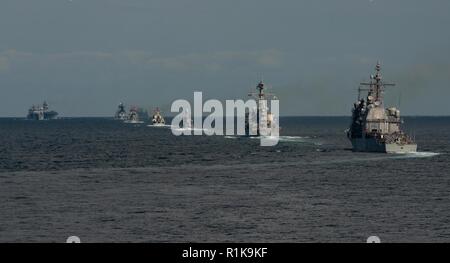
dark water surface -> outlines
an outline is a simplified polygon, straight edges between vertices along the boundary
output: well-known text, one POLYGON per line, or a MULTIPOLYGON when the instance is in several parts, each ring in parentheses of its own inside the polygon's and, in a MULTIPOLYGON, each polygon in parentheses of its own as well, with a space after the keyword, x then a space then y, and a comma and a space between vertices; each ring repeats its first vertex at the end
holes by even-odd
POLYGON ((54 121, 35 122, 16 119, 0 119, 0 241, 64 242, 68 236, 77 235, 85 242, 116 241, 147 242, 194 242, 226 241, 267 242, 305 242, 309 241, 332 242, 364 242, 368 236, 376 235, 386 242, 417 241, 450 241, 450 132, 450 118, 406 118, 406 129, 416 136, 420 152, 416 154, 399 155, 352 153, 344 132, 350 122, 348 118, 316 118, 297 117, 281 119, 282 133, 281 142, 275 147, 261 147, 257 139, 215 136, 192 136, 174 137, 169 128, 156 128, 126 124, 107 119, 66 119, 54 121))

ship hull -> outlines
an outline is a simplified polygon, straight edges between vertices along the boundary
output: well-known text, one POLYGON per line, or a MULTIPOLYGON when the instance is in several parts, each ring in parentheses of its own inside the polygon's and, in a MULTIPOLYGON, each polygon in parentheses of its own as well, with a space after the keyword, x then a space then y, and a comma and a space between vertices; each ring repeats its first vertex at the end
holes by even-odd
POLYGON ((58 113, 53 111, 49 112, 45 112, 44 115, 44 119, 47 120, 52 120, 57 119, 58 113))
POLYGON ((35 113, 27 115, 27 119, 30 120, 53 120, 57 119, 57 113, 46 113, 42 114, 35 113))
POLYGON ((354 151, 359 152, 367 152, 390 153, 412 153, 417 152, 417 144, 408 144, 386 143, 379 143, 376 139, 368 138, 367 139, 363 138, 353 138, 351 140, 354 151))

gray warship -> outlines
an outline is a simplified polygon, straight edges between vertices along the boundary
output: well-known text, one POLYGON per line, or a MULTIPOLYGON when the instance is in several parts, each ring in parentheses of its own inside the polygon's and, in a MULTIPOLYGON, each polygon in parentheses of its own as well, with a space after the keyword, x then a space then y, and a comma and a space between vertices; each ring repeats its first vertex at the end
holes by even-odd
POLYGON ((395 84, 382 82, 381 67, 379 61, 376 66, 376 74, 371 76, 370 82, 360 84, 358 100, 354 105, 351 126, 347 132, 347 136, 351 142, 354 151, 365 152, 398 153, 411 153, 417 151, 417 145, 411 137, 402 131, 401 127, 402 121, 400 117, 400 111, 396 108, 392 107, 386 109, 384 105, 383 96, 384 91, 387 86, 395 86, 395 84), (367 98, 361 98, 361 91, 367 91, 367 98))
POLYGON ((56 111, 53 111, 49 110, 49 106, 47 102, 44 101, 43 105, 42 106, 38 105, 32 105, 28 111, 27 119, 30 120, 52 120, 57 118, 58 114, 56 111))
POLYGON ((132 106, 130 109, 128 114, 125 120, 124 121, 125 123, 138 124, 144 123, 144 121, 142 121, 143 117, 141 116, 147 116, 147 113, 138 107, 132 106))
POLYGON ((274 120, 274 115, 270 112, 270 108, 268 106, 270 99, 278 99, 274 94, 265 92, 265 84, 262 80, 256 85, 257 92, 255 93, 252 92, 248 94, 249 97, 253 97, 256 101, 257 105, 257 109, 251 109, 245 113, 245 135, 251 137, 257 137, 262 135, 260 134, 271 134, 271 129, 278 125, 278 120, 274 120), (267 122, 266 132, 262 132, 262 127, 258 124, 267 122))
POLYGON ((159 108, 156 108, 154 113, 152 117, 152 124, 155 126, 164 126, 165 124, 165 120, 161 114, 161 112, 159 108))
POLYGON ((118 108, 115 115, 115 119, 124 121, 125 120, 127 119, 127 115, 124 104, 122 103, 121 102, 118 106, 118 108))

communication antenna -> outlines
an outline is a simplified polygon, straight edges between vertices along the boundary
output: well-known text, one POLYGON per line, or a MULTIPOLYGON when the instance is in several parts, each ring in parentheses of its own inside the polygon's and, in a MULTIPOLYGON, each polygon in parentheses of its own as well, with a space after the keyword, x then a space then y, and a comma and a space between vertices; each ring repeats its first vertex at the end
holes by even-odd
POLYGON ((383 104, 383 94, 385 87, 390 86, 395 86, 395 84, 391 83, 386 83, 382 81, 381 69, 381 65, 379 61, 378 60, 375 70, 376 70, 376 74, 375 75, 371 75, 370 80, 371 78, 370 82, 368 82, 360 83, 360 86, 367 86, 369 90, 369 96, 372 96, 374 101, 383 104))

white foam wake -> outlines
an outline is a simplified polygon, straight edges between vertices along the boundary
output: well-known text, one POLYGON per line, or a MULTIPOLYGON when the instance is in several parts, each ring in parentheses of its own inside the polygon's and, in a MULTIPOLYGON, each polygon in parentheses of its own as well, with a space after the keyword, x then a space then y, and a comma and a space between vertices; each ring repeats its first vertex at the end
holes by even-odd
POLYGON ((147 127, 162 128, 169 128, 173 126, 169 125, 147 125, 147 127))
POLYGON ((168 126, 172 129, 176 131, 208 131, 208 129, 204 129, 188 128, 181 128, 172 126, 168 126))
POLYGON ((428 158, 436 156, 441 155, 441 153, 429 152, 416 152, 412 153, 398 154, 402 157, 409 158, 428 158))
MULTIPOLYGON (((299 143, 313 144, 321 147, 322 143, 316 139, 310 137, 304 136, 278 136, 280 137, 274 136, 264 136, 263 138, 267 140, 272 140, 284 143, 299 143)), ((261 139, 261 137, 250 137, 250 139, 261 139)))
POLYGON ((307 142, 311 139, 310 137, 294 136, 280 136, 279 139, 280 141, 285 142, 307 142))

